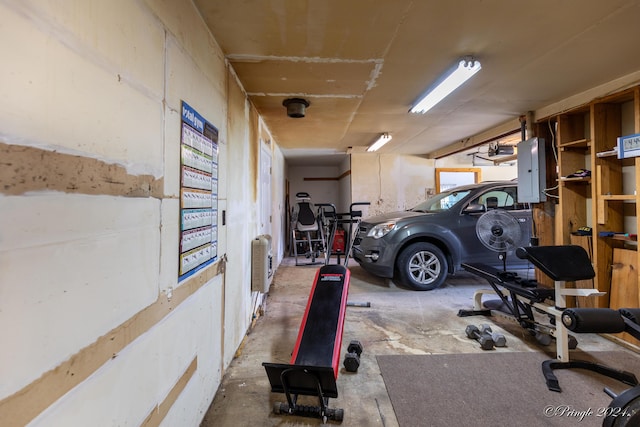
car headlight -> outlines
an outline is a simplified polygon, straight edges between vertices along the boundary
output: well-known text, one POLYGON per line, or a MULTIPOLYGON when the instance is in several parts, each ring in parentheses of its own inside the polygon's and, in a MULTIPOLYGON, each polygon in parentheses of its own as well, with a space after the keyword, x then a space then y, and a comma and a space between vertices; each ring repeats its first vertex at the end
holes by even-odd
POLYGON ((382 238, 384 236, 394 229, 396 225, 396 221, 391 221, 375 225, 368 233, 366 237, 372 237, 376 239, 382 238))

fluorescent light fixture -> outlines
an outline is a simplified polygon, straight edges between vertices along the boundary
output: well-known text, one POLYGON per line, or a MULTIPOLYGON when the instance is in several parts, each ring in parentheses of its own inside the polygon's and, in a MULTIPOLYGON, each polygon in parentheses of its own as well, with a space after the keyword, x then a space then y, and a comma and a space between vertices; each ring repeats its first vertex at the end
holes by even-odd
POLYGON ((373 152, 379 149, 393 138, 388 133, 384 133, 370 146, 367 149, 368 152, 373 152))
POLYGON ((410 113, 425 113, 433 107, 480 70, 481 66, 480 62, 471 57, 467 57, 459 61, 456 68, 451 71, 440 79, 440 83, 431 90, 410 109, 410 113))

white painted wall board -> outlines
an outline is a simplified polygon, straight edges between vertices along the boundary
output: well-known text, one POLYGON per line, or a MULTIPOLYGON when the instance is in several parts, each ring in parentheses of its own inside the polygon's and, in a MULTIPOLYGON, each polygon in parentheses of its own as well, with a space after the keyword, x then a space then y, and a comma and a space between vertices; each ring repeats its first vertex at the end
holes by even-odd
POLYGON ((123 322, 155 300, 158 294, 160 205, 158 200, 99 196, 71 195, 54 193, 25 197, 0 197, 0 301, 0 339, 10 351, 0 352, 0 368, 3 380, 0 384, 0 397, 4 397, 39 377, 41 373, 53 368, 80 349, 123 322))
MULTIPOLYGON (((203 393, 203 379, 213 382, 220 371, 211 367, 209 359, 217 345, 218 336, 201 337, 197 325, 210 324, 215 320, 214 298, 220 285, 217 279, 204 286, 149 331, 138 338, 80 385, 72 390, 62 399, 40 415, 29 426, 63 427, 97 425, 139 426, 156 404, 163 401, 191 363, 194 357, 198 356, 198 367, 191 379, 198 395, 203 393), (174 351, 166 351, 167 346, 174 351)), ((175 425, 196 425, 184 419, 175 425)), ((192 422, 197 413, 188 420, 192 422)))
MULTIPOLYGON (((50 22, 38 22, 38 26, 4 4, 0 7, 2 22, 0 26, 0 52, 7 52, 7 57, 11 57, 0 70, 0 80, 12 83, 2 85, 0 92, 3 102, 0 106, 0 117, 4 118, 0 136, 6 143, 47 147, 78 154, 82 154, 127 166, 130 172, 161 175, 162 151, 161 140, 162 122, 161 93, 146 87, 142 90, 133 82, 121 79, 128 71, 126 64, 121 68, 109 63, 99 52, 89 55, 85 44, 81 50, 74 45, 83 43, 72 34, 63 31, 50 22), (20 49, 15 50, 15 40, 20 40, 20 49)), ((162 35, 153 25, 144 34, 144 39, 153 41, 146 48, 161 56, 163 52, 162 35)), ((154 67, 154 73, 162 73, 162 68, 154 67)), ((149 81, 153 81, 153 73, 150 69, 149 81)))

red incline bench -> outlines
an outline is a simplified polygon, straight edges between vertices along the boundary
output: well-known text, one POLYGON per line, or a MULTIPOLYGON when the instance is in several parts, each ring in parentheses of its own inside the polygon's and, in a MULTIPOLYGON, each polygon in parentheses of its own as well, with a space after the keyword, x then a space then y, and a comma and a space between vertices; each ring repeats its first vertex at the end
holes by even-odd
POLYGON ((289 364, 263 363, 270 382, 272 392, 286 394, 287 403, 277 402, 274 406, 274 412, 278 414, 287 414, 312 417, 342 421, 344 414, 343 409, 328 408, 328 399, 339 397, 336 383, 339 367, 339 362, 350 275, 349 270, 341 265, 325 265, 318 270, 307 304, 291 359, 289 364), (297 405, 298 395, 317 396, 319 400, 318 406, 297 405))

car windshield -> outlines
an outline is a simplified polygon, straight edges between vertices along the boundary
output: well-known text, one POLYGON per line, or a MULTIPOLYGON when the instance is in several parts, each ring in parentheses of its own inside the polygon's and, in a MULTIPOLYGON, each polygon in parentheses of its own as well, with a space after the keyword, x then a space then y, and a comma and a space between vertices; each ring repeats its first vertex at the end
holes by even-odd
POLYGON ((468 195, 471 190, 453 190, 437 194, 409 210, 416 212, 438 212, 445 211, 452 208, 457 203, 468 195))

